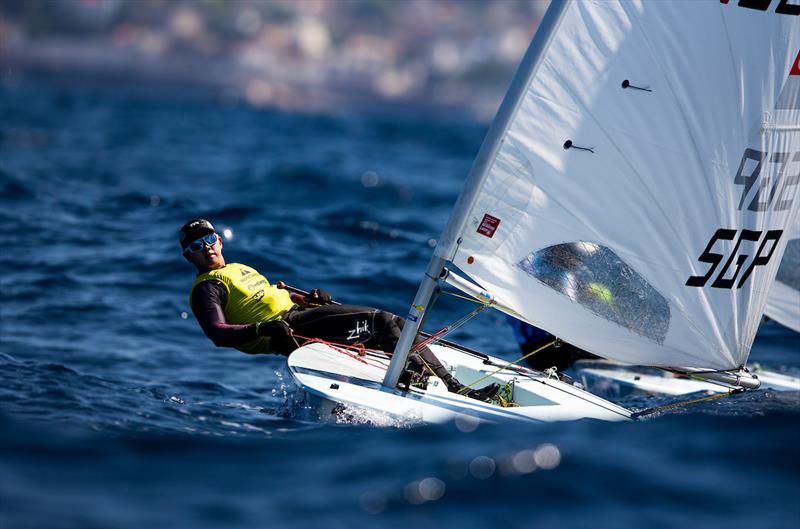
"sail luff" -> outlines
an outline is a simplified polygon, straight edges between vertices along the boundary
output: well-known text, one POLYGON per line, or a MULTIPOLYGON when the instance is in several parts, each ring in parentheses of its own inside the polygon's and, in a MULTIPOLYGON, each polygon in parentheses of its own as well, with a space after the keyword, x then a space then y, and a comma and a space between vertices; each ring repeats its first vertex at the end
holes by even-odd
POLYGON ((552 0, 531 44, 519 66, 508 91, 489 130, 470 171, 466 183, 452 212, 447 225, 435 249, 409 311, 405 324, 383 382, 384 386, 395 387, 407 360, 409 352, 420 329, 423 314, 427 309, 437 281, 446 261, 454 254, 458 244, 458 235, 467 221, 467 216, 475 201, 478 192, 496 156, 506 131, 522 101, 530 81, 555 33, 562 16, 570 2, 575 0, 552 0))

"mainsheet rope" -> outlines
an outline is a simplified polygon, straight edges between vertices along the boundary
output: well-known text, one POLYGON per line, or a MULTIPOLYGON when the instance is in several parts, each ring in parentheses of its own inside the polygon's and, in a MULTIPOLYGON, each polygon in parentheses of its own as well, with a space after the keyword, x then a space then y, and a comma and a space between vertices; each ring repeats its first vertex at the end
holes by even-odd
POLYGON ((493 372, 489 373, 467 385, 464 387, 470 388, 476 384, 498 373, 503 370, 508 368, 545 349, 555 344, 560 340, 557 338, 548 343, 538 348, 531 352, 526 354, 518 359, 503 365, 493 372))
POLYGON ((744 392, 746 388, 734 388, 726 393, 722 393, 690 400, 650 408, 630 414, 632 419, 637 419, 643 416, 667 410, 686 406, 702 402, 714 400, 727 397, 744 392))

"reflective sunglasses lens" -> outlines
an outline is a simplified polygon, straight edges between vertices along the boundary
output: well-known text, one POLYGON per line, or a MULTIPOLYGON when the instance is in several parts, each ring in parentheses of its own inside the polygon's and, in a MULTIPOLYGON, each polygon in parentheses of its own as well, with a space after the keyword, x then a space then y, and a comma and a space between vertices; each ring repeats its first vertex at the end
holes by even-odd
POLYGON ((212 233, 202 238, 202 241, 209 245, 215 245, 218 239, 218 235, 216 233, 212 233))
POLYGON ((204 246, 202 242, 199 240, 193 242, 189 245, 187 249, 189 252, 194 253, 198 252, 202 250, 204 246))

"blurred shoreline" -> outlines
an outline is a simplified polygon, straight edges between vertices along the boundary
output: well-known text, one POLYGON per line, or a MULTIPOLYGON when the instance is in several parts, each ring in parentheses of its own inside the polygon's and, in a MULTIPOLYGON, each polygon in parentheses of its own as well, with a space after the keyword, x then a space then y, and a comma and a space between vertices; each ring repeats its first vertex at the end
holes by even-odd
POLYGON ((180 92, 210 95, 224 102, 315 113, 341 112, 346 110, 419 108, 424 111, 465 113, 480 121, 490 121, 545 10, 546 0, 501 0, 487 3, 462 0, 411 0, 404 2, 377 0, 224 1, 112 0, 0 0, 0 78, 6 87, 29 75, 75 81, 110 83, 144 89, 166 88, 180 92))

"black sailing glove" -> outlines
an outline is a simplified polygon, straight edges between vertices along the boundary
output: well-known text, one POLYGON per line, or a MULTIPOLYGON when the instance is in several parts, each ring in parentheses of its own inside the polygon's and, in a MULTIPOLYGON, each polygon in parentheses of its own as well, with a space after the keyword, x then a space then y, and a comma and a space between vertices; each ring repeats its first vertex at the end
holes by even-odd
POLYGON ((260 322, 256 324, 256 332, 257 336, 262 337, 274 338, 290 336, 291 334, 291 327, 283 320, 277 320, 260 322))
POLYGON ((306 297, 306 303, 310 306, 320 306, 332 303, 332 299, 329 293, 323 290, 319 289, 312 289, 306 297))

